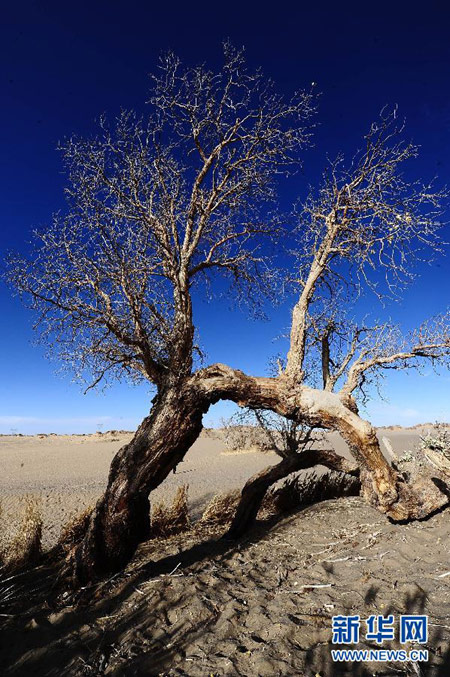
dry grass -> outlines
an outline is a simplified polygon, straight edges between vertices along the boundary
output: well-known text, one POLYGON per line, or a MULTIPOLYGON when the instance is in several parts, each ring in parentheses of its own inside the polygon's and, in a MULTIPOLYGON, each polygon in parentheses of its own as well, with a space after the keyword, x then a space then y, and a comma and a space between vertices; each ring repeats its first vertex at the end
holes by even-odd
POLYGON ((91 505, 80 513, 73 516, 68 521, 63 527, 56 547, 61 549, 66 553, 70 552, 82 539, 86 532, 93 508, 91 505))
MULTIPOLYGON (((338 473, 328 473, 319 477, 312 472, 287 479, 282 486, 268 492, 257 516, 262 519, 331 498, 359 494, 359 483, 357 479, 338 473)), ((41 558, 42 552, 41 539, 43 527, 39 499, 34 496, 23 496, 23 512, 20 525, 14 535, 0 539, 0 565, 8 569, 16 569, 35 565, 41 558)), ((152 539, 167 538, 173 535, 185 532, 191 529, 188 507, 188 485, 179 486, 171 502, 162 500, 154 505, 151 515, 152 539)), ((239 489, 213 497, 195 526, 207 529, 229 525, 233 519, 241 494, 239 489)), ((70 519, 63 528, 56 547, 66 555, 77 545, 85 534, 93 507, 89 507, 70 519)), ((0 523, 2 516, 2 505, 0 501, 0 523)), ((0 533, 7 534, 7 529, 1 528, 0 533)))
POLYGON ((151 530, 152 538, 165 538, 175 534, 190 530, 191 525, 188 510, 188 485, 183 485, 178 488, 170 505, 163 500, 155 504, 151 513, 151 530))
POLYGON ((231 492, 215 495, 205 509, 199 522, 200 525, 205 526, 212 526, 225 525, 229 524, 232 520, 240 498, 240 490, 235 490, 231 492))
MULTIPOLYGON (((301 507, 329 499, 359 494, 359 480, 350 476, 339 473, 330 472, 320 476, 313 472, 301 475, 297 475, 287 479, 280 487, 268 491, 265 496, 258 512, 258 518, 264 520, 278 514, 291 511, 301 507)), ((201 526, 227 526, 231 523, 238 505, 241 494, 240 490, 237 490, 214 496, 197 524, 201 526)))
POLYGON ((0 566, 1 568, 4 564, 5 560, 5 555, 4 551, 5 547, 4 540, 4 527, 2 522, 3 506, 1 500, 0 501, 0 566))
POLYGON ((1 545, 0 557, 1 563, 9 569, 16 569, 35 565, 41 557, 42 553, 42 522, 40 501, 34 496, 30 495, 23 496, 23 511, 20 525, 17 530, 15 535, 4 540, 1 545))
POLYGON ((281 487, 271 490, 267 495, 262 507, 267 511, 278 512, 288 512, 299 507, 310 505, 325 500, 341 497, 359 495, 360 483, 358 479, 345 473, 329 472, 319 476, 313 471, 302 475, 298 475, 287 479, 281 487))
POLYGON ((266 520, 273 516, 278 514, 281 512, 278 506, 276 496, 276 490, 269 490, 265 495, 257 515, 258 519, 266 520))

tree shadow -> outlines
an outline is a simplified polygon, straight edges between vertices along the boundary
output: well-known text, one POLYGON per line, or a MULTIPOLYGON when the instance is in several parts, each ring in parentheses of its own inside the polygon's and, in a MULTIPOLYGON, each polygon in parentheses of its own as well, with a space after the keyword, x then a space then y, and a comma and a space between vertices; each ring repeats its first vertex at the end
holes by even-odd
MULTIPOLYGON (((173 577, 182 576, 185 569, 212 561, 223 567, 236 552, 243 552, 286 519, 279 515, 257 524, 248 536, 238 541, 221 538, 222 533, 155 560, 147 560, 154 548, 152 541, 142 545, 135 561, 131 563, 131 571, 122 572, 108 581, 86 587, 73 597, 62 594, 57 582, 60 569, 53 563, 17 573, 14 598, 1 609, 0 624, 2 639, 0 646, 0 664, 7 674, 22 675, 102 674, 112 654, 120 652, 115 639, 130 628, 138 628, 142 625, 152 626, 152 619, 168 614, 171 604, 163 593, 173 577), (161 588, 152 592, 151 606, 134 601, 132 609, 110 628, 101 627, 101 631, 94 630, 102 619, 114 618, 119 610, 133 598, 141 585, 163 581, 161 588)), ((209 616, 196 623, 183 621, 165 633, 163 638, 150 640, 143 638, 146 650, 139 649, 139 655, 133 656, 133 647, 127 649, 127 663, 139 665, 151 655, 151 662, 154 667, 170 664, 171 658, 214 624, 218 614, 212 607, 209 616)), ((183 544, 187 538, 185 533, 169 540, 183 544)), ((145 674, 152 675, 147 666, 145 674)))
MULTIPOLYGON (((75 675, 190 675, 274 675, 297 674, 326 677, 337 675, 424 675, 431 677, 443 677, 450 674, 450 649, 448 629, 438 624, 432 626, 427 647, 431 655, 428 664, 387 664, 333 663, 331 656, 331 611, 324 614, 283 612, 284 596, 276 597, 278 591, 268 587, 262 591, 266 607, 274 598, 278 605, 275 618, 269 613, 262 623, 277 625, 281 619, 286 621, 280 641, 290 646, 290 657, 268 641, 258 628, 244 628, 247 609, 244 598, 247 585, 259 586, 261 580, 243 570, 240 578, 238 560, 245 560, 250 547, 298 519, 299 511, 288 516, 278 516, 257 525, 246 538, 237 542, 214 538, 202 539, 202 535, 174 537, 164 546, 149 542, 143 545, 129 568, 113 579, 83 590, 72 606, 65 606, 53 592, 55 569, 50 566, 22 574, 22 598, 28 589, 34 592, 20 602, 19 597, 4 609, 15 617, 4 619, 0 655, 0 662, 6 675, 46 676, 75 675), (261 667, 245 668, 248 653, 267 662, 261 667), (313 624, 320 621, 319 638, 315 639, 313 624)), ((383 615, 406 613, 426 613, 427 594, 418 587, 383 609, 383 615)), ((368 606, 377 603, 380 589, 372 583, 363 591, 362 600, 368 606)), ((354 598, 345 603, 339 602, 339 614, 354 614, 354 598)), ((325 571, 333 576, 333 565, 325 571)), ((363 648, 380 648, 366 643, 363 648)), ((261 551, 262 562, 268 554, 261 551)))

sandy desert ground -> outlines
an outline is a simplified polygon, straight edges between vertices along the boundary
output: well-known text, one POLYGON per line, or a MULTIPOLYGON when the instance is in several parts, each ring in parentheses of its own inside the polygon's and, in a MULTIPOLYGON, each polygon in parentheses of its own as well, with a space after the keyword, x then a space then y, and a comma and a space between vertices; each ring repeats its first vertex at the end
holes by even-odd
MULTIPOLYGON (((120 447, 131 439, 133 433, 115 432, 91 435, 9 436, 0 436, 0 494, 2 498, 3 521, 10 530, 14 530, 20 517, 21 498, 26 494, 39 498, 44 522, 43 541, 45 546, 52 546, 58 538, 62 526, 73 516, 82 512, 86 507, 95 504, 105 485, 111 460, 120 447)), ((254 473, 278 459, 276 455, 251 452, 245 453, 230 453, 220 438, 203 432, 184 460, 157 491, 152 494, 152 500, 170 499, 180 485, 189 484, 190 509, 195 518, 214 494, 241 487, 244 481, 254 473)))
MULTIPOLYGON (((442 677, 450 676, 450 511, 446 510, 425 521, 405 525, 393 524, 358 497, 323 502, 293 513, 259 522, 247 537, 237 542, 220 540, 221 529, 204 527, 164 540, 150 541, 142 546, 126 570, 109 581, 85 590, 77 600, 51 597, 56 571, 48 564, 14 581, 14 594, 1 611, 0 671, 7 675, 41 676, 86 675, 193 677, 271 677, 282 676, 333 677, 337 675, 422 675, 442 677), (428 663, 333 664, 331 660, 331 618, 338 614, 359 614, 363 620, 372 614, 399 616, 403 613, 429 615, 428 663)), ((40 493, 50 522, 47 535, 49 543, 56 535, 64 516, 95 499, 102 488, 112 454, 126 438, 107 434, 82 438, 0 438, 2 496, 13 510, 23 492, 40 493)), ((248 476, 277 458, 258 453, 227 454, 220 438, 203 436, 190 451, 187 458, 160 490, 160 495, 171 494, 177 485, 189 481, 192 509, 198 512, 213 493, 241 486, 248 476)), ((379 430, 399 456, 418 443, 420 430, 379 430)), ((359 647, 380 648, 363 638, 359 647)), ((395 641, 384 643, 382 648, 401 648, 395 641)), ((341 441, 333 437, 337 450, 345 450, 341 441)))
MULTIPOLYGON (((44 677, 105 675, 160 677, 313 677, 399 675, 446 677, 450 674, 450 585, 449 568, 450 522, 445 511, 420 524, 393 525, 358 497, 323 502, 287 517, 258 525, 249 536, 238 543, 217 539, 218 532, 193 533, 143 545, 125 573, 90 591, 79 602, 55 603, 50 594, 56 572, 45 567, 15 583, 18 603, 4 607, 9 616, 1 619, 0 665, 5 675, 44 677), (330 640, 333 614, 394 616, 426 613, 429 617, 429 663, 332 663, 330 640)), ((362 639, 359 648, 377 648, 376 644, 362 639)), ((382 648, 402 648, 396 641, 383 643, 382 648)))

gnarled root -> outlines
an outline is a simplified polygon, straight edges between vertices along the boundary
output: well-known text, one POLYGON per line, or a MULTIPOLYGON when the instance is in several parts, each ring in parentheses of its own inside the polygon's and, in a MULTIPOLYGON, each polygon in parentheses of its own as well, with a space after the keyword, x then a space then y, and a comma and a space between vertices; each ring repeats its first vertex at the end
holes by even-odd
POLYGON ((379 477, 376 472, 369 473, 365 468, 361 473, 362 494, 369 503, 396 522, 425 519, 450 503, 450 477, 430 464, 422 452, 418 452, 413 456, 411 455, 410 459, 393 464, 392 471, 393 483, 385 486, 384 475, 379 477))

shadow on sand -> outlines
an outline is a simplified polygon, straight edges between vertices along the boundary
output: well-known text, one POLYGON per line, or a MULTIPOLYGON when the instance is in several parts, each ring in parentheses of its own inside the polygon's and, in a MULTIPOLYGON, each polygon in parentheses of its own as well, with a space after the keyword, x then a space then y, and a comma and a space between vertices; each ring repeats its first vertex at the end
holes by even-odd
MULTIPOLYGON (((256 526, 247 538, 239 542, 220 540, 202 540, 199 534, 173 538, 166 544, 145 543, 127 570, 113 579, 85 590, 77 600, 65 605, 58 601, 54 585, 56 570, 48 565, 26 572, 13 581, 15 595, 3 606, 1 622, 0 664, 4 675, 48 676, 73 675, 187 675, 191 677, 207 675, 234 675, 249 676, 302 675, 327 677, 337 675, 426 675, 432 677, 448 677, 450 673, 450 647, 445 622, 432 624, 427 647, 431 655, 428 664, 361 664, 333 663, 331 659, 331 613, 323 608, 289 614, 286 596, 278 596, 270 578, 282 557, 275 552, 274 540, 280 529, 284 532, 298 521, 297 514, 272 519, 256 526), (258 560, 247 552, 258 542, 258 560)), ((383 615, 406 613, 425 613, 427 598, 426 593, 418 588, 383 610, 383 615)), ((364 605, 376 604, 379 588, 370 583, 363 591, 364 605)), ((355 613, 350 602, 339 606, 338 614, 355 613)), ((375 645, 361 644, 359 648, 380 648, 375 645)), ((277 578, 282 586, 283 575, 281 567, 277 578)), ((297 603, 296 590, 290 597, 297 603)), ((332 563, 326 571, 333 574, 332 563)))

